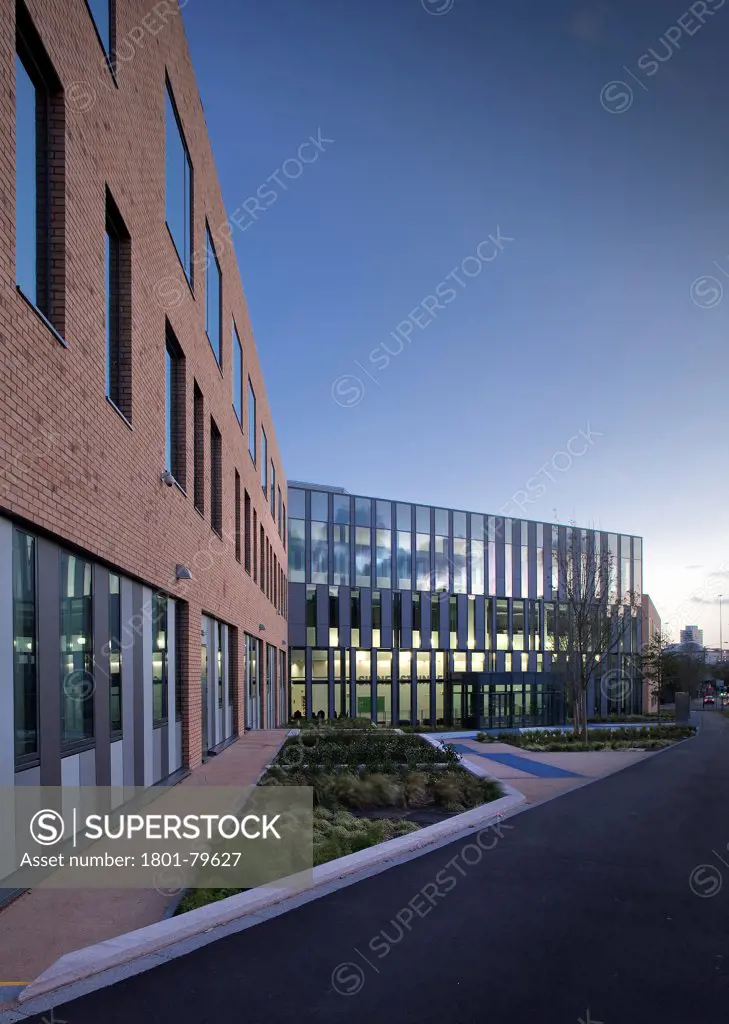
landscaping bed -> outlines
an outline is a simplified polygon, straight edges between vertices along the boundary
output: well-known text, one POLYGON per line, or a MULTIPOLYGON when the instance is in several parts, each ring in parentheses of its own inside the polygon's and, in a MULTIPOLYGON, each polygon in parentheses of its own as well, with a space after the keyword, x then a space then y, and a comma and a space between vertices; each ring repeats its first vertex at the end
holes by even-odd
POLYGON ((695 728, 691 726, 663 725, 638 728, 616 728, 595 730, 589 733, 587 743, 583 742, 582 735, 556 730, 525 731, 521 733, 477 734, 476 739, 482 742, 500 742, 534 752, 554 752, 620 750, 636 749, 645 750, 658 750, 695 735, 695 728))
MULTIPOLYGON (((417 736, 354 724, 350 721, 339 727, 308 728, 288 739, 258 785, 262 786, 311 786, 314 800, 313 861, 315 867, 403 835, 502 797, 503 790, 497 781, 477 777, 460 765, 460 755, 448 744, 436 747, 417 736)), ((189 889, 175 911, 177 915, 247 890, 243 889, 189 889)))

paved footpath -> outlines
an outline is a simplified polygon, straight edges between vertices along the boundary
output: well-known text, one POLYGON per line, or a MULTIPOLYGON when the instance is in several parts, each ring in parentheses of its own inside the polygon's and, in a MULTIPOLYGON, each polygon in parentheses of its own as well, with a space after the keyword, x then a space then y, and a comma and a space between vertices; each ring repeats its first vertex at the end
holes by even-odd
POLYGON ((251 1024, 285 1021, 357 1022, 523 1022, 527 1024, 725 1024, 729 1010, 729 817, 726 813, 729 781, 729 721, 717 713, 704 713, 700 736, 517 815, 484 843, 488 851, 462 841, 394 868, 159 967, 34 1018, 78 1024, 127 1024, 131 1020, 171 1020, 178 1024, 222 1024, 239 1019, 251 1024))

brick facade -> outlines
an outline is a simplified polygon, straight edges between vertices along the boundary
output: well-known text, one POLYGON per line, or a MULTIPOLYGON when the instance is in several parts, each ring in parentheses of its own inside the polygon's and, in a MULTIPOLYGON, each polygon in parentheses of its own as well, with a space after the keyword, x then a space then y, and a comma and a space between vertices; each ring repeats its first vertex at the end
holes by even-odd
MULTIPOLYGON (((92 18, 83 0, 27 0, 26 9, 64 91, 64 108, 51 107, 52 131, 63 125, 63 159, 52 165, 49 198, 53 228, 50 299, 57 335, 16 288, 15 253, 15 0, 0 0, 0 247, 0 514, 176 599, 179 630, 177 661, 183 672, 183 764, 193 766, 201 761, 200 700, 200 622, 204 613, 230 625, 235 649, 230 651, 236 732, 244 729, 244 635, 248 633, 275 647, 286 658, 285 586, 277 586, 278 608, 236 558, 235 473, 239 473, 241 502, 246 492, 277 566, 286 572, 286 554, 278 521, 262 491, 260 465, 255 467, 248 450, 248 376, 256 393, 258 458, 262 425, 286 505, 286 481, 249 320, 199 96, 177 2, 115 0, 116 83, 108 66, 92 18), (131 238, 131 309, 123 312, 131 338, 131 425, 106 398, 105 317, 105 229, 107 188, 131 238), (194 295, 189 286, 165 221, 165 74, 171 84, 194 170, 193 250, 195 254, 194 295), (184 354, 186 493, 159 480, 165 465, 165 344, 166 318, 184 354), (205 221, 214 237, 222 275, 222 368, 218 366, 205 332, 205 221), (211 416, 222 435, 222 538, 211 529, 211 416), (204 437, 205 514, 195 510, 194 384, 204 397, 204 437), (243 347, 243 428, 239 424, 232 405, 232 319, 243 347), (191 569, 193 581, 175 581, 178 562, 191 569)), ((265 653, 260 670, 265 685, 265 653)), ((248 527, 241 509, 241 529, 248 527)))

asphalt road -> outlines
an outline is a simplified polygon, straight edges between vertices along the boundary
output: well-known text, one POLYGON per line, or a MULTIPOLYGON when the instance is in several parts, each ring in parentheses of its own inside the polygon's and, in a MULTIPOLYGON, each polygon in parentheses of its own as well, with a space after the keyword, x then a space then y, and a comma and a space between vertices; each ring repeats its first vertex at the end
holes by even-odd
POLYGON ((653 1024, 724 1024, 729 1012, 729 719, 707 709, 700 736, 630 768, 514 817, 502 833, 482 836, 482 848, 462 842, 436 851, 124 982, 55 1009, 55 1019, 75 1024, 127 1024, 131 1021, 173 1021, 178 1024, 240 1021, 249 1024, 285 1021, 408 1022, 517 1022, 527 1024, 653 1024))

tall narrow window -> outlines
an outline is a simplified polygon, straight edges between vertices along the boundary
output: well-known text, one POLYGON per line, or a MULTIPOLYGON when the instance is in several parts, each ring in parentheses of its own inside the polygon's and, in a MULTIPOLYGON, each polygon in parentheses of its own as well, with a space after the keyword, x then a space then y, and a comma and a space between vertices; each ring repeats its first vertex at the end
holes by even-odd
POLYGON ((106 196, 106 241, 105 264, 106 332, 106 395, 129 422, 132 418, 131 391, 131 247, 129 235, 112 197, 107 189, 106 196))
POLYGON ((122 626, 121 617, 120 576, 109 573, 109 645, 108 649, 109 667, 110 719, 110 730, 112 737, 117 737, 122 734, 122 655, 121 636, 122 626))
POLYGON ((267 474, 268 468, 267 445, 267 439, 265 431, 262 427, 261 430, 261 484, 264 495, 267 496, 268 492, 268 481, 267 474))
POLYGON ((261 524, 260 529, 260 560, 259 583, 261 589, 265 594, 266 590, 266 544, 264 527, 261 524))
POLYGON ((256 509, 253 507, 252 516, 252 526, 251 530, 252 542, 252 555, 253 577, 255 583, 258 579, 258 522, 256 509))
POLYGON ((167 323, 166 340, 166 425, 166 468, 184 490, 185 484, 185 465, 186 461, 185 438, 185 361, 181 348, 167 323))
POLYGON ((241 562, 241 486, 240 475, 236 469, 235 474, 234 501, 235 501, 235 556, 237 561, 241 562))
POLYGON ((61 552, 60 561, 60 668, 61 700, 61 738, 63 748, 94 739, 94 679, 92 605, 92 564, 66 552, 61 552))
POLYGON ((180 120, 168 80, 166 84, 165 162, 166 176, 166 222, 180 260, 190 283, 194 285, 193 276, 193 243, 192 234, 193 212, 193 171, 188 148, 183 133, 180 120))
POLYGON ((278 514, 277 519, 279 536, 282 536, 282 494, 280 486, 278 488, 278 514))
POLYGON ((222 278, 220 268, 209 228, 206 224, 206 332, 217 362, 221 366, 222 302, 222 278))
POLYGON ((248 440, 249 452, 254 463, 256 463, 256 403, 255 394, 249 377, 248 382, 248 440))
POLYGON ((65 102, 62 87, 39 37, 23 4, 16 5, 16 154, 16 282, 21 292, 60 334, 64 333, 65 285, 65 102))
POLYGON ((167 599, 164 594, 154 593, 152 600, 152 691, 153 725, 163 724, 167 719, 168 711, 168 645, 167 599))
POLYGON ((205 471, 204 440, 205 425, 204 408, 204 398, 196 381, 194 387, 193 413, 194 425, 194 500, 196 509, 203 515, 205 506, 205 471))
POLYGON ((35 758, 38 753, 38 694, 37 633, 36 544, 33 537, 21 531, 13 530, 13 579, 12 588, 13 610, 13 654, 15 753, 16 761, 35 758))
POLYGON ((276 480, 274 463, 272 458, 270 465, 270 500, 271 514, 275 522, 276 510, 276 480))
POLYGON ((293 582, 303 583, 306 579, 305 550, 305 520, 291 519, 289 523, 289 565, 290 577, 293 582))
POLYGON ((235 323, 233 321, 232 334, 232 400, 236 416, 241 427, 243 426, 243 358, 242 347, 235 323))
POLYGON ((112 0, 86 0, 97 33, 107 57, 110 58, 113 50, 113 35, 112 0))
POLYGON ((215 422, 211 417, 210 426, 210 443, 211 453, 210 457, 211 479, 211 527, 218 535, 222 536, 222 507, 223 503, 222 486, 222 438, 215 422))
POLYGON ((244 567, 246 572, 250 574, 251 570, 251 506, 250 497, 247 490, 245 490, 244 497, 244 530, 245 534, 244 541, 244 567))

